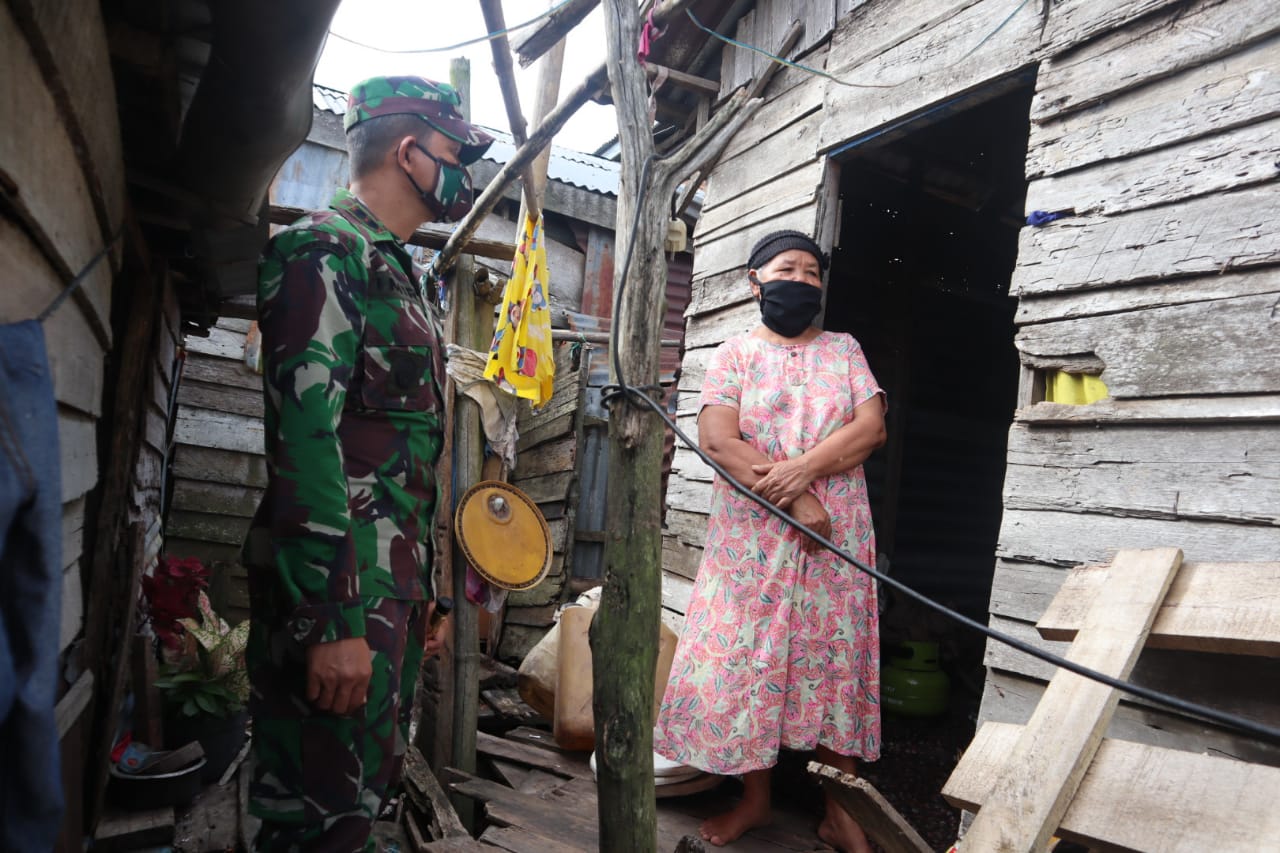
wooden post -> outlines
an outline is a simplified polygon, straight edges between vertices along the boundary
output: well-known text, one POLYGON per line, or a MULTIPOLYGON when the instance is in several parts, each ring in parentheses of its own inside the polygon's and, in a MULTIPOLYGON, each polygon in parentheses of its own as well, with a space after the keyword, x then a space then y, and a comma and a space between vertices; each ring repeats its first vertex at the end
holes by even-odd
MULTIPOLYGON (((451 562, 455 607, 452 618, 454 673, 450 765, 470 773, 475 773, 479 677, 478 612, 465 596, 467 563, 455 534, 450 539, 452 546, 451 562)), ((484 443, 479 405, 463 395, 455 394, 453 433, 453 476, 454 492, 450 505, 439 508, 452 519, 453 506, 462 492, 481 479, 484 443)), ((471 256, 463 256, 454 268, 451 292, 451 311, 455 342, 470 348, 486 349, 492 332, 485 320, 489 305, 476 297, 473 284, 475 263, 471 256)), ((469 82, 469 61, 455 58, 451 65, 451 83, 463 96, 464 117, 470 117, 469 82)), ((454 797, 454 805, 463 823, 470 829, 474 823, 474 802, 467 797, 454 797)))
MULTIPOLYGON (((656 817, 652 757, 653 697, 659 634, 661 571, 661 460, 664 432, 659 417, 649 408, 617 397, 610 410, 610 445, 605 558, 606 577, 601 606, 591 626, 600 842, 600 851, 656 850, 656 817)), ((626 382, 633 386, 657 385, 660 349, 652 343, 662 338, 667 270, 663 248, 672 196, 678 180, 716 155, 750 113, 744 93, 736 94, 706 126, 669 157, 657 162, 649 121, 645 72, 635 58, 640 18, 632 0, 607 0, 604 4, 610 81, 617 111, 622 158, 621 182, 617 208, 617 242, 624 259, 629 241, 635 244, 625 282, 621 263, 615 276, 614 318, 616 362, 626 366, 626 382)))

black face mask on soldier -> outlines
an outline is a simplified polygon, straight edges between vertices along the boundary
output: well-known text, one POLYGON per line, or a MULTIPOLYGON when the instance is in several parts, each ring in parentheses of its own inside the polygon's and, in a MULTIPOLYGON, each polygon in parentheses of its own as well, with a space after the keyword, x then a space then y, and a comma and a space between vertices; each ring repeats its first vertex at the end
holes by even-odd
POLYGON ((773 332, 787 338, 798 337, 807 329, 821 308, 822 290, 805 282, 785 280, 762 282, 753 274, 749 279, 760 288, 759 300, 763 324, 773 332))
POLYGON ((435 184, 432 190, 424 191, 409 172, 405 173, 424 204, 437 218, 439 222, 456 222, 463 218, 473 207, 474 192, 469 172, 462 166, 447 162, 437 157, 416 141, 413 145, 437 165, 437 175, 435 184))

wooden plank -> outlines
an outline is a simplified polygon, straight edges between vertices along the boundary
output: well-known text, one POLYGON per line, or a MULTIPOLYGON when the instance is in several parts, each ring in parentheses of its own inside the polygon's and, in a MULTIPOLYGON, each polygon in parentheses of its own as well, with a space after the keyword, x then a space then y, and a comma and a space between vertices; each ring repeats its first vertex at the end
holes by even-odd
POLYGON ((82 579, 78 555, 74 561, 62 571, 59 632, 58 641, 60 653, 64 652, 78 637, 84 625, 84 614, 85 610, 82 579))
POLYGON ((59 407, 58 416, 58 431, 62 500, 67 503, 85 494, 98 483, 98 474, 96 422, 93 418, 59 407))
POLYGON ((688 545, 669 535, 665 535, 663 539, 662 552, 662 565, 664 573, 670 573, 690 580, 694 580, 700 567, 703 553, 702 548, 688 545))
MULTIPOLYGON (((695 246, 703 246, 714 240, 730 237, 748 226, 773 219, 793 211, 817 205, 823 186, 823 164, 819 159, 811 158, 794 170, 774 176, 771 163, 766 159, 753 159, 747 164, 751 170, 748 174, 768 176, 745 193, 704 213, 697 222, 694 235, 695 246)), ((732 176, 726 174, 718 178, 724 186, 737 186, 732 176)))
POLYGON ((267 485, 267 469, 265 457, 261 452, 253 453, 192 446, 180 446, 175 451, 174 476, 188 480, 241 485, 246 487, 263 488, 267 485))
POLYGON ((1021 297, 1220 272, 1272 264, 1280 260, 1280 236, 1267 223, 1280 216, 1280 194, 1265 186, 1203 197, 1148 210, 1139 210, 1112 217, 1067 218, 1041 228, 1024 228, 1020 234, 1018 263, 1011 278, 1010 295, 1021 297))
MULTIPOLYGON (((714 275, 701 277, 692 281, 690 303, 686 308, 685 317, 692 318, 737 303, 753 299, 745 271, 745 266, 714 275)), ((689 386, 685 384, 685 373, 689 368, 692 358, 697 358, 704 369, 709 350, 695 356, 700 351, 686 349, 681 379, 681 390, 687 387, 700 388, 700 382, 689 386)))
MULTIPOLYGON (((74 303, 68 303, 43 322, 47 354, 57 401, 92 416, 100 416, 103 385, 104 351, 80 307, 74 303)), ((56 297, 63 287, 61 279, 29 238, 14 221, 6 218, 0 221, 0 267, 6 270, 9 282, 0 292, 0 322, 15 322, 32 318, 56 297)))
POLYGON ((237 361, 194 354, 189 354, 184 365, 183 374, 184 381, 190 379, 217 385, 231 386, 255 391, 260 395, 263 391, 263 378, 249 369, 241 359, 237 361))
POLYGON ((170 844, 175 838, 175 814, 172 806, 156 809, 124 812, 106 811, 98 822, 93 835, 93 850, 98 851, 131 851, 170 844))
POLYGON ((174 440, 182 445, 235 451, 252 454, 264 453, 264 428, 261 420, 245 416, 199 409, 183 409, 178 411, 174 432, 174 440))
MULTIPOLYGON (((1159 13, 1114 29, 1068 53, 1050 56, 1041 65, 1031 111, 1031 120, 1041 122, 1058 115, 1094 106, 1117 95, 1191 67, 1205 65, 1275 33, 1280 28, 1269 0, 1200 0, 1189 6, 1183 3, 1170 4, 1159 13)), ((1060 12, 1071 14, 1074 10, 1055 9, 1051 18, 1060 19, 1060 12)), ((1098 18, 1097 4, 1091 4, 1089 19, 1098 18)))
POLYGON ((1276 535, 1275 527, 1182 520, 1174 521, 1140 518, 1119 518, 1101 514, 1036 511, 1005 509, 996 555, 1003 558, 1069 566, 1106 561, 1118 549, 1148 546, 1154 542, 1179 540, 1188 561, 1266 561, 1276 558, 1276 535))
MULTIPOLYGON (((0 137, 0 182, 11 189, 5 192, 19 217, 30 227, 43 252, 55 263, 60 280, 68 281, 100 251, 111 231, 96 216, 92 196, 72 140, 68 136, 64 116, 37 61, 8 5, 0 11, 0 78, 8 81, 9 111, 25 117, 0 137)), ((101 344, 110 344, 111 262, 98 264, 85 280, 73 304, 87 308, 87 316, 101 344)), ((103 167, 120 168, 117 162, 103 167)))
POLYGON ((518 829, 510 827, 490 826, 480 836, 481 840, 499 849, 515 853, 567 853, 573 850, 580 850, 584 853, 591 853, 592 848, 567 846, 578 840, 559 836, 549 838, 522 828, 518 829))
POLYGON ((531 742, 498 737, 481 732, 477 734, 477 753, 496 758, 500 758, 526 766, 550 772, 565 778, 593 778, 590 769, 581 759, 568 757, 561 752, 531 742))
MULTIPOLYGON (((1266 850, 1280 830, 1280 815, 1274 807, 1274 791, 1280 788, 1280 769, 1217 757, 1108 739, 1103 741, 1087 775, 1061 819, 1061 836, 1100 849, 1155 850, 1182 853, 1210 850, 1266 850)), ((1009 755, 1023 733, 1019 725, 984 723, 943 790, 943 796, 957 808, 985 809, 995 783, 1007 767, 1009 755)))
POLYGON ((1112 0, 1103 6, 1083 0, 1061 0, 1054 5, 1045 26, 1044 39, 1052 47, 1055 54, 1110 30, 1121 28, 1127 23, 1177 3, 1177 0, 1112 0))
POLYGON ((683 614, 687 613, 694 585, 691 580, 672 574, 663 574, 661 581, 661 603, 664 608, 683 614))
POLYGON ((869 838, 887 853, 928 853, 931 849, 924 840, 870 782, 817 762, 809 762, 808 769, 810 776, 821 784, 824 793, 836 800, 862 828, 869 838))
POLYGON ((1280 149, 1275 141, 1280 135, 1280 118, 1268 120, 1122 159, 1093 164, 1087 168, 1040 178, 1029 183, 1024 209, 1051 211, 1073 209, 1077 215, 1112 215, 1272 181, 1276 175, 1274 160, 1280 149))
POLYGON ((470 834, 462 823, 444 791, 417 747, 411 745, 406 753, 403 773, 405 788, 413 804, 430 823, 434 836, 444 839, 470 837, 470 834))
POLYGON ((564 500, 575 477, 575 472, 571 470, 558 473, 522 480, 513 481, 526 495, 536 503, 559 501, 564 500))
POLYGON ((700 547, 704 543, 708 517, 705 512, 690 512, 672 508, 667 510, 665 522, 667 532, 671 535, 679 538, 682 542, 700 547))
MULTIPOLYGON (((1280 708, 1274 700, 1270 686, 1280 682, 1280 659, 1251 655, 1225 658, 1218 653, 1146 648, 1128 680, 1141 686, 1179 696, 1213 709, 1243 716, 1272 725, 1280 725, 1280 708)), ((988 642, 983 661, 989 668, 1047 681, 1057 673, 1054 666, 997 642, 988 642)), ((1069 644, 1043 639, 1036 630, 1033 623, 993 616, 988 617, 990 626, 1035 647, 1065 654, 1069 648, 1069 644)), ((1161 708, 1156 703, 1137 697, 1125 696, 1126 703, 1152 709, 1161 708)))
POLYGON ((573 470, 575 465, 576 451, 576 444, 572 435, 553 442, 547 442, 538 446, 535 451, 522 454, 518 460, 517 467, 513 473, 513 480, 517 477, 525 479, 573 470))
POLYGON ((816 115, 792 123, 735 156, 721 159, 709 173, 708 200, 703 215, 712 217, 711 224, 705 224, 699 219, 697 230, 699 234, 709 234, 732 221, 732 212, 753 201, 752 195, 766 195, 791 194, 820 184, 821 167, 815 139, 819 127, 816 115))
POLYGON ((245 517, 233 517, 219 514, 173 510, 169 515, 168 534, 176 538, 185 538, 234 545, 242 543, 248 531, 250 519, 245 517))
POLYGON ((1232 273, 1214 274, 1165 282, 1133 285, 1099 290, 1077 291, 1019 299, 1015 321, 1019 326, 1055 320, 1119 313, 1140 309, 1211 301, 1245 295, 1280 292, 1280 267, 1269 267, 1232 273))
MULTIPOLYGON (((686 331, 686 347, 703 347, 719 345, 732 336, 746 333, 760 325, 760 307, 753 301, 746 301, 697 318, 690 318, 686 331)), ((743 254, 748 250, 740 248, 743 254)), ((749 247, 750 243, 741 244, 749 247)))
MULTIPOLYGON (((1230 654, 1280 657, 1280 562, 1264 563, 1187 563, 1182 566, 1155 618, 1147 647, 1192 650, 1230 654)), ((1046 640, 1073 641, 1089 609, 1109 577, 1106 566, 1080 568, 1069 573, 1058 595, 1035 627, 1046 640)))
POLYGON ((241 415, 260 419, 264 417, 264 398, 260 388, 250 389, 208 384, 185 377, 180 385, 177 399, 180 405, 196 408, 241 415))
MULTIPOLYGON (((1237 736, 1214 725, 1171 713, 1152 706, 1122 700, 1107 733, 1107 737, 1198 753, 1206 754, 1280 767, 1280 746, 1237 736)), ((989 670, 978 721, 1023 724, 1028 720, 1042 696, 1046 684, 1042 681, 999 670, 989 670)))
MULTIPOLYGON (((983 87, 985 95, 997 92, 990 84, 1036 62, 1046 52, 1041 40, 1039 17, 1029 5, 1010 18, 1009 4, 995 0, 982 0, 939 16, 935 11, 942 4, 932 4, 917 20, 927 21, 926 27, 886 50, 879 51, 851 65, 835 66, 834 76, 856 86, 827 82, 818 148, 824 150, 953 97, 983 87)), ((896 10, 884 14, 902 15, 896 10)))
MULTIPOLYGON (((459 253, 500 260, 512 260, 515 255, 515 244, 505 241, 491 240, 472 237, 463 244, 459 253)), ((406 242, 411 245, 424 247, 438 251, 445 246, 452 232, 442 225, 427 225, 417 229, 406 242)), ((269 212, 270 223, 278 225, 290 225, 309 212, 301 208, 272 205, 269 212)))
POLYGON ((450 783, 450 789, 484 803, 486 815, 491 824, 516 827, 549 837, 573 838, 591 850, 598 844, 598 831, 594 814, 595 802, 562 800, 557 808, 541 798, 522 793, 490 781, 460 774, 465 781, 450 783))
POLYGON ((730 237, 697 245, 694 261, 694 277, 704 277, 738 268, 744 268, 750 248, 755 242, 766 234, 776 230, 793 229, 812 233, 815 227, 817 208, 801 208, 781 214, 774 220, 754 223, 730 237))
POLYGON ((1186 396, 1196 394, 1255 394, 1280 392, 1280 334, 1276 334, 1273 313, 1279 294, 1269 293, 1214 301, 1132 311, 1127 313, 1038 324, 1021 329, 1015 339, 1023 363, 1038 368, 1049 368, 1091 356, 1105 366, 1101 376, 1113 398, 1186 396))
POLYGON ((1280 431, 1266 425, 1248 424, 1202 426, 1191 430, 1179 425, 1129 425, 1057 427, 1032 427, 1017 423, 1010 429, 1004 491, 1004 506, 1015 509, 1106 513, 1118 516, 1236 522, 1271 525, 1280 524, 1280 431))
POLYGON ((249 519, 254 515, 263 493, 262 489, 217 483, 194 481, 177 478, 173 486, 173 510, 217 514, 249 519))
MULTIPOLYGON (((1070 804, 1097 749, 1120 697, 1116 691, 1068 672, 1055 674, 1041 703, 1008 755, 1005 773, 1000 776, 966 836, 966 846, 978 850, 1044 850, 1070 804)), ((1110 565, 1107 583, 1095 600, 1068 655, 1068 660, 1119 678, 1126 678, 1133 668, 1160 605, 1182 561, 1182 553, 1174 548, 1120 551, 1110 565)))
POLYGON ((64 739, 92 702, 94 679, 92 672, 86 670, 81 672, 74 684, 57 702, 55 709, 55 720, 59 740, 64 739))
POLYGON ((1273 36, 1225 58, 1185 70, 1169 78, 1111 98, 1096 108, 1032 124, 1026 166, 1027 177, 1053 174, 1101 161, 1124 157, 1261 121, 1280 114, 1280 75, 1274 69, 1278 38, 1273 36))
POLYGON ((1125 423, 1138 424, 1174 423, 1195 424, 1199 423, 1270 422, 1280 421, 1280 395, 1233 396, 1226 395, 1218 397, 1194 397, 1177 399, 1119 400, 1106 399, 1086 405, 1077 405, 1041 402, 1019 409, 1015 413, 1015 421, 1037 425, 1125 423))
POLYGON ((243 364, 245 341, 246 337, 245 333, 232 329, 215 326, 208 330, 208 336, 204 337, 188 334, 185 338, 184 344, 188 352, 205 356, 239 361, 243 364))
POLYGON ((18 14, 35 30, 48 53, 42 62, 56 69, 56 75, 49 75, 49 86, 61 97, 65 96, 69 112, 65 120, 74 146, 84 149, 81 162, 105 232, 114 233, 123 221, 125 192, 122 147, 110 56, 100 5, 90 0, 78 0, 53 4, 21 0, 13 5, 18 14))

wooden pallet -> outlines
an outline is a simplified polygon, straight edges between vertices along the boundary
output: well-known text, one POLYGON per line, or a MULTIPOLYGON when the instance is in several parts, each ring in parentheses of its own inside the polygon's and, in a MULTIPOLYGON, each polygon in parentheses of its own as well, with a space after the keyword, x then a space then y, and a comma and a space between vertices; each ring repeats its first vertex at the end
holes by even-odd
MULTIPOLYGON (((1273 848, 1280 836, 1280 813, 1275 808, 1275 792, 1280 791, 1280 768, 1103 738, 1119 699, 1117 691, 1059 669, 1025 726, 984 723, 944 788, 943 795, 955 806, 978 811, 960 846, 964 853, 1026 853, 1045 850, 1053 834, 1100 849, 1183 851, 1256 851, 1273 848)), ((1183 564, 1180 549, 1121 550, 1109 566, 1074 570, 1037 626, 1045 638, 1073 641, 1066 658, 1115 677, 1128 678, 1143 646, 1269 656, 1280 654, 1280 564, 1183 564)))

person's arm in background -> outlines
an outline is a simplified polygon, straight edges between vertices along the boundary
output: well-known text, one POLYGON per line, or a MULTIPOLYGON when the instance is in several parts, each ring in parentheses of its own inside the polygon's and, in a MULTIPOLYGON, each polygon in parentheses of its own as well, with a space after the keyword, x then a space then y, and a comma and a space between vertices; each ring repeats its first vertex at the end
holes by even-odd
POLYGON ((325 240, 323 233, 302 230, 280 234, 261 264, 259 297, 264 385, 271 404, 267 429, 273 430, 271 540, 278 585, 293 611, 286 616, 292 636, 306 649, 308 698, 319 709, 345 715, 363 705, 371 672, 341 444, 337 431, 361 340, 366 271, 359 257, 351 258, 340 244, 325 240))

